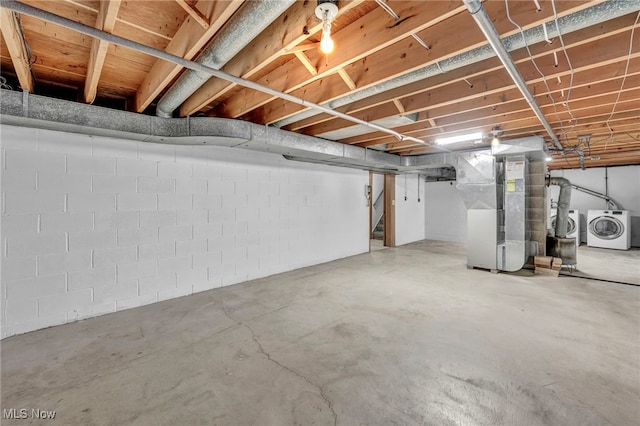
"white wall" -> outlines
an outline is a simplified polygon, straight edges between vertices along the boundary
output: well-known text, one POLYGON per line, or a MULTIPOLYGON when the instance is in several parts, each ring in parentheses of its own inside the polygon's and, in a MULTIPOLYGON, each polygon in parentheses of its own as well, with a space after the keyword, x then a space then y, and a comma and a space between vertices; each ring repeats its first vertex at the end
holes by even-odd
POLYGON ((443 241, 467 243, 467 211, 461 196, 456 188, 456 183, 452 181, 450 182, 427 182, 425 186, 425 239, 443 241))
POLYGON ((419 181, 418 175, 397 175, 395 181, 395 216, 396 222, 395 226, 396 230, 395 242, 397 246, 417 241, 423 240, 425 235, 425 215, 423 189, 424 181, 419 181), (407 198, 405 201, 405 193, 407 198))
MULTIPOLYGON (((632 233, 632 246, 640 246, 640 166, 630 166, 610 167, 606 169, 608 176, 608 186, 605 180, 605 168, 589 168, 584 170, 576 169, 551 171, 551 176, 565 177, 572 183, 604 194, 607 186, 609 196, 621 205, 621 209, 629 210, 632 217, 631 229, 632 233)), ((603 199, 572 189, 570 209, 579 209, 581 217, 581 241, 586 242, 586 216, 588 210, 600 210, 609 209, 603 199)), ((558 197, 559 187, 552 184, 548 190, 549 198, 557 201, 558 197)))
POLYGON ((368 210, 362 188, 368 183, 368 172, 288 161, 280 156, 226 148, 160 145, 1 125, 2 178, 1 337, 164 300, 368 251, 368 210))

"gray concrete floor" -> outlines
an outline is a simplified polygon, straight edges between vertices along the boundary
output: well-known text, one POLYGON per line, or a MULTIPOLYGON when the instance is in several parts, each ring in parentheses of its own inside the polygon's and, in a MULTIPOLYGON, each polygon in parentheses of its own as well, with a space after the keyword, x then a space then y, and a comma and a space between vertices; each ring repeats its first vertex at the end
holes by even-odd
POLYGON ((640 249, 634 248, 624 251, 591 247, 584 244, 577 249, 577 261, 576 270, 571 274, 575 276, 580 276, 640 285, 640 249))
POLYGON ((57 410, 55 421, 21 420, 1 424, 169 425, 188 424, 252 425, 332 424, 425 425, 494 424, 517 425, 633 425, 640 423, 640 288, 578 278, 536 276, 525 270, 517 274, 494 274, 479 270, 467 270, 464 245, 425 241, 397 248, 387 249, 145 307, 2 340, 2 408, 57 410))

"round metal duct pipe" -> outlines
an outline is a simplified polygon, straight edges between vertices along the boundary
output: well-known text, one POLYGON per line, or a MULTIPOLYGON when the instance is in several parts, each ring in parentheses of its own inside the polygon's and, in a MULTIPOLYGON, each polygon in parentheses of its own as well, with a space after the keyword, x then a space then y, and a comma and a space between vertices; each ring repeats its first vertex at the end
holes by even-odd
MULTIPOLYGON (((220 69, 293 4, 296 0, 260 0, 260 1, 247 1, 215 37, 205 49, 196 61, 211 68, 220 69)), ((187 70, 172 86, 159 101, 156 108, 156 115, 167 118, 172 117, 175 110, 211 77, 210 73, 187 70)))
POLYGON ((555 228, 555 234, 556 238, 566 238, 568 226, 569 212, 571 193, 571 184, 568 179, 560 177, 548 177, 548 185, 556 185, 560 186, 558 205, 555 228))

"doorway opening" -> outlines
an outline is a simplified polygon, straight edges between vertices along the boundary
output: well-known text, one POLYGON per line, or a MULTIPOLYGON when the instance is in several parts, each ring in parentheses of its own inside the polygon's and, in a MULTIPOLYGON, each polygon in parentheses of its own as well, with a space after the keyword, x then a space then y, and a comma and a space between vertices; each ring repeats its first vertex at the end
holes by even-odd
POLYGON ((395 175, 370 172, 369 180, 369 184, 371 188, 369 208, 369 229, 370 251, 374 251, 395 246, 395 217, 394 213, 395 197, 395 175))

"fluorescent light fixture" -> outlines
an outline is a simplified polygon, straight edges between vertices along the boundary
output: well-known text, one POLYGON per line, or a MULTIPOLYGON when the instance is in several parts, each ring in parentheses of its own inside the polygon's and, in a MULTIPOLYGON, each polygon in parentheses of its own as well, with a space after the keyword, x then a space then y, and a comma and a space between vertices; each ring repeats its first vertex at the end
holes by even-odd
POLYGON ((434 142, 439 145, 444 145, 456 143, 460 142, 471 141, 479 140, 483 138, 483 132, 476 132, 478 133, 467 134, 449 137, 443 138, 437 138, 434 142))

